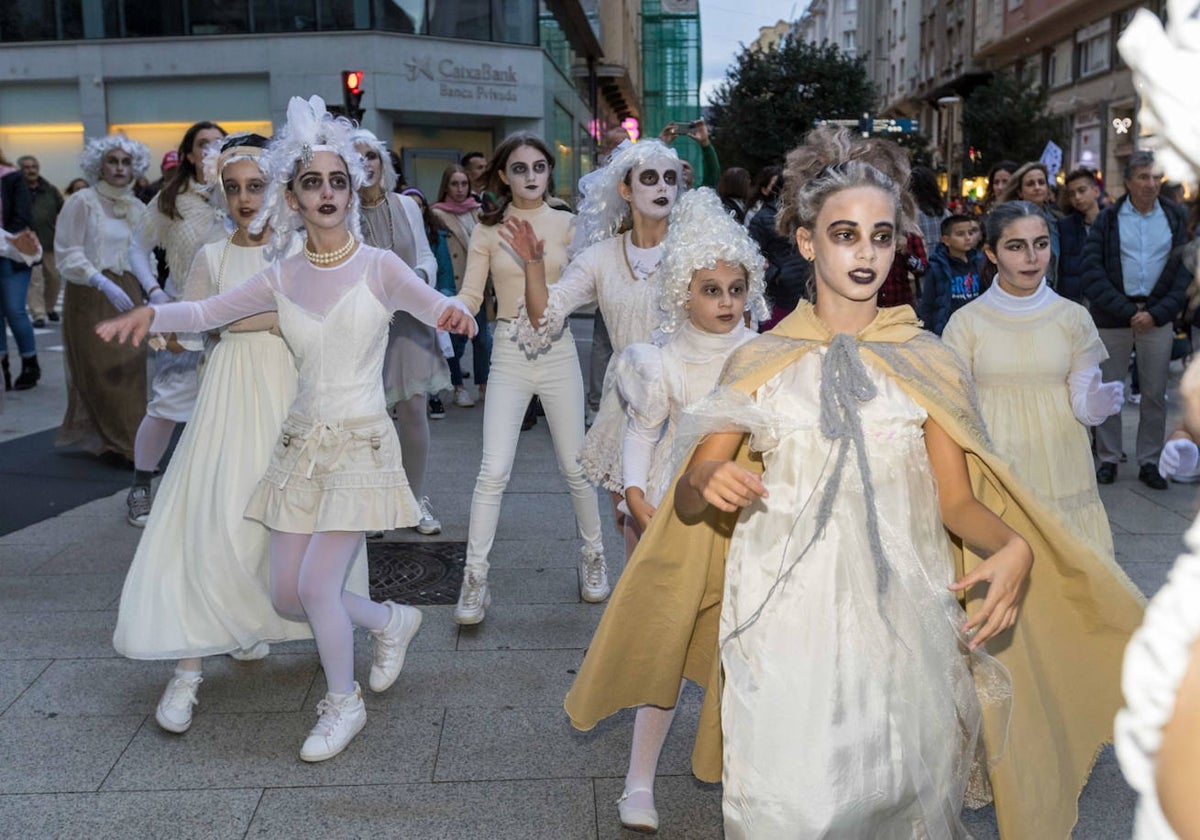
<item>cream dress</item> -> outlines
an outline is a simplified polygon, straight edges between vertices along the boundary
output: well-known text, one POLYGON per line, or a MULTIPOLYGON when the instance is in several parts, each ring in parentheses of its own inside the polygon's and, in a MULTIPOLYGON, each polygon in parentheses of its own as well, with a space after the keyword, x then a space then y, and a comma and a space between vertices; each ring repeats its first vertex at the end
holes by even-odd
POLYGON ((973 375, 984 420, 997 452, 1010 463, 1018 476, 1058 513, 1069 529, 1102 557, 1114 558, 1111 528, 1097 489, 1088 430, 1073 414, 1066 377, 1072 372, 1098 366, 1108 356, 1089 313, 1080 305, 1062 298, 1045 286, 1028 305, 1028 311, 1010 311, 1010 306, 1021 306, 1021 300, 994 288, 953 314, 943 334, 943 341, 958 353, 973 375))
POLYGON ((653 335, 662 315, 659 307, 660 285, 657 279, 657 270, 662 258, 662 245, 644 249, 632 245, 631 232, 627 232, 588 247, 573 258, 558 281, 548 287, 549 297, 542 323, 535 328, 530 323, 522 303, 517 325, 517 341, 527 353, 545 352, 562 332, 572 312, 592 304, 599 306, 611 339, 612 355, 605 378, 600 407, 586 436, 580 459, 585 475, 593 484, 618 493, 623 491, 621 456, 626 417, 615 389, 614 362, 627 347, 635 343, 662 343, 663 335, 653 335))
MULTIPOLYGON (((273 642, 312 637, 309 624, 281 619, 271 605, 268 555, 269 531, 260 523, 243 517, 246 504, 267 467, 278 432, 296 392, 295 362, 283 339, 268 331, 238 332, 225 330, 209 354, 194 410, 169 465, 124 584, 113 642, 119 654, 135 659, 178 659, 205 656, 252 648, 259 641, 273 642)), ((188 282, 188 292, 204 298, 231 289, 269 265, 263 248, 240 247, 224 241, 204 246, 197 255, 188 282)), ((347 588, 365 595, 367 571, 364 555, 357 560, 347 588)))
POLYGON ((868 377, 878 393, 857 405, 880 533, 885 572, 878 572, 870 545, 864 473, 851 443, 841 472, 836 467, 840 442, 827 438, 821 428, 822 378, 829 347, 811 351, 763 385, 740 413, 739 422, 754 427, 749 444, 762 454, 768 496, 743 510, 728 549, 721 626, 724 817, 726 838, 792 838, 840 840, 942 840, 967 836, 959 820, 982 714, 958 631, 966 616, 946 587, 953 581, 953 561, 924 442, 925 411, 881 371, 859 361, 854 375, 868 377), (826 492, 834 494, 823 528, 817 525, 826 492))

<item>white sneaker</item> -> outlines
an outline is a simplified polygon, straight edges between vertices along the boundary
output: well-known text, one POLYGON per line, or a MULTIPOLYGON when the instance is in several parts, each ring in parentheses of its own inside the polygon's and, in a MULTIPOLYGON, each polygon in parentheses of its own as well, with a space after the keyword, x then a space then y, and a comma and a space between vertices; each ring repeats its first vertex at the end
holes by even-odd
POLYGON ((307 762, 317 762, 329 759, 341 753, 366 723, 366 715, 360 687, 356 681, 353 693, 341 695, 329 693, 318 703, 317 710, 320 716, 316 725, 310 732, 301 749, 300 758, 307 762))
POLYGON ((653 833, 657 831, 659 824, 658 815, 654 803, 652 791, 643 788, 632 791, 624 791, 617 801, 619 817, 622 824, 625 828, 642 833, 653 833))
POLYGON ((440 522, 433 514, 429 498, 426 496, 421 498, 419 502, 420 510, 420 518, 418 523, 415 527, 418 533, 425 535, 435 535, 441 533, 442 527, 440 522))
POLYGON ((461 625, 473 625, 481 623, 484 619, 486 607, 490 605, 491 598, 486 578, 467 571, 464 577, 458 601, 454 611, 454 621, 461 625))
POLYGON ((578 569, 581 599, 590 603, 601 603, 609 596, 611 589, 607 577, 606 561, 602 553, 585 546, 582 551, 578 569))
POLYGON ((454 405, 466 408, 475 406, 475 401, 465 387, 459 386, 454 389, 454 405))
POLYGON ((158 704, 156 711, 156 720, 162 729, 175 733, 184 733, 189 729, 192 721, 192 707, 198 704, 197 695, 198 687, 202 681, 202 677, 188 678, 174 676, 168 683, 158 704))
POLYGON ((248 649, 239 649, 229 652, 230 657, 238 661, 256 661, 268 657, 270 650, 269 643, 260 641, 256 643, 248 649))
POLYGON ((384 604, 390 608, 389 622, 383 630, 371 633, 374 639, 373 652, 373 663, 370 671, 369 686, 373 692, 382 692, 389 688, 398 677, 404 664, 407 647, 417 632, 422 622, 422 613, 414 607, 396 604, 389 601, 384 604))

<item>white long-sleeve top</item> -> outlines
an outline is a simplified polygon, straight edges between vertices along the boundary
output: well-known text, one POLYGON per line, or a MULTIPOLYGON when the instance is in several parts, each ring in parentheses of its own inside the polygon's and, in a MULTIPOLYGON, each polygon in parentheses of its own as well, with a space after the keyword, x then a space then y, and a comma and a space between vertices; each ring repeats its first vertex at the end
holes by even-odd
POLYGON ((103 196, 94 187, 79 191, 66 199, 58 218, 54 243, 56 261, 59 272, 67 281, 86 286, 95 274, 107 270, 120 275, 130 270, 128 255, 133 231, 146 207, 131 193, 115 200, 103 196))

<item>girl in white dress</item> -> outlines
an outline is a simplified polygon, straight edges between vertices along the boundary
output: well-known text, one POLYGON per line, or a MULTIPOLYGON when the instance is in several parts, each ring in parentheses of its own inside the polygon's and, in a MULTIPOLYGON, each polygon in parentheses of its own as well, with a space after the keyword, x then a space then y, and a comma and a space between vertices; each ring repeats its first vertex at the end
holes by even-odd
POLYGON ((149 330, 202 332, 260 312, 278 312, 280 330, 298 360, 298 388, 266 471, 247 503, 246 516, 270 528, 270 589, 273 606, 282 616, 311 624, 329 691, 318 705, 319 719, 300 751, 304 761, 321 761, 339 754, 365 724, 365 708, 353 672, 353 628, 360 625, 377 635, 369 684, 373 691, 385 691, 400 673, 408 644, 420 625, 420 612, 411 607, 376 603, 344 589, 351 563, 360 553, 365 531, 415 526, 421 512, 404 475, 396 432, 386 412, 381 373, 392 312, 403 308, 431 326, 469 333, 475 321, 466 310, 427 286, 393 254, 359 243, 356 189, 363 181, 362 161, 351 140, 352 123, 328 114, 320 97, 290 101, 287 124, 269 147, 263 166, 270 175, 267 202, 249 230, 256 232, 279 213, 303 222, 307 237, 302 253, 278 261, 236 288, 199 302, 183 302, 139 309, 98 327, 102 339, 140 342, 149 330))
MULTIPOLYGON (((637 536, 644 531, 667 490, 682 455, 675 446, 684 410, 708 394, 715 387, 722 368, 734 349, 757 335, 745 325, 746 313, 765 311, 763 258, 756 244, 725 210, 719 197, 710 188, 700 188, 681 197, 662 249, 660 328, 668 337, 662 347, 642 342, 628 346, 615 362, 614 382, 627 416, 622 455, 624 500, 637 536)), ((637 709, 629 766, 618 807, 621 823, 630 829, 652 831, 659 827, 653 792, 657 762, 676 709, 646 705, 637 709)))
MULTIPOLYGON (((655 139, 632 144, 616 154, 608 164, 589 177, 570 254, 571 260, 558 282, 548 286, 540 262, 526 259, 525 306, 516 324, 518 342, 527 353, 543 353, 562 332, 571 313, 586 305, 598 305, 611 340, 613 360, 632 343, 653 341, 652 333, 659 321, 657 272, 663 256, 663 243, 681 183, 680 163, 676 152, 655 139)), ((613 387, 611 360, 599 408, 579 457, 589 481, 612 492, 614 507, 620 502, 623 489, 621 459, 625 416, 613 387)), ((529 250, 527 225, 512 219, 506 226, 505 237, 523 258, 529 250)), ((618 529, 625 531, 624 513, 617 511, 618 529)), ((627 548, 631 547, 633 536, 627 536, 627 548)))
POLYGON ((909 212, 906 159, 885 147, 854 142, 847 133, 818 128, 788 160, 782 223, 794 227, 800 254, 814 264, 817 318, 831 338, 757 387, 738 412, 764 467, 761 477, 733 461, 745 433, 719 431, 701 442, 676 486, 675 509, 685 521, 712 507, 741 513, 729 547, 720 620, 721 719, 724 736, 723 807, 728 838, 950 838, 966 836, 959 819, 979 733, 980 709, 968 660, 960 655, 1013 625, 1033 559, 1028 543, 974 498, 962 448, 884 371, 863 362, 855 336, 877 321, 876 294, 894 258, 895 238, 909 212), (948 529, 991 556, 974 572, 955 583, 948 529), (969 622, 953 594, 985 579, 990 584, 986 604, 969 622))
MULTIPOLYGON (((438 345, 435 331, 405 312, 397 312, 390 327, 388 351, 384 367, 385 396, 400 439, 405 472, 421 509, 421 517, 415 529, 423 535, 440 534, 441 525, 434 515, 424 485, 430 440, 429 419, 426 412, 427 396, 434 396, 451 386, 449 366, 438 345)), ((426 235, 420 208, 412 197, 394 192, 397 175, 384 145, 372 132, 360 128, 354 135, 355 147, 363 155, 366 180, 360 192, 364 242, 374 247, 392 251, 431 287, 436 284, 438 266, 426 235)))

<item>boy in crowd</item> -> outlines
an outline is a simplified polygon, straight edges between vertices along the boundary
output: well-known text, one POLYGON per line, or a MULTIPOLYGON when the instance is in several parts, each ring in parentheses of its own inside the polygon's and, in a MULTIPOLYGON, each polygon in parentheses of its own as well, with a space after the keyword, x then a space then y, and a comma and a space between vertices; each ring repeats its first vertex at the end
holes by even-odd
POLYGON ((941 222, 941 241, 930 255, 928 268, 924 276, 921 298, 918 308, 918 314, 926 329, 940 335, 953 312, 982 294, 981 276, 984 258, 973 246, 978 243, 972 228, 978 223, 967 215, 950 215, 941 222))
POLYGON ((1071 171, 1064 182, 1062 208, 1068 214, 1058 222, 1060 238, 1060 255, 1058 285, 1056 290, 1061 296, 1083 304, 1082 262, 1084 245, 1091 227, 1101 210, 1100 202, 1101 190, 1094 170, 1081 168, 1071 171))

